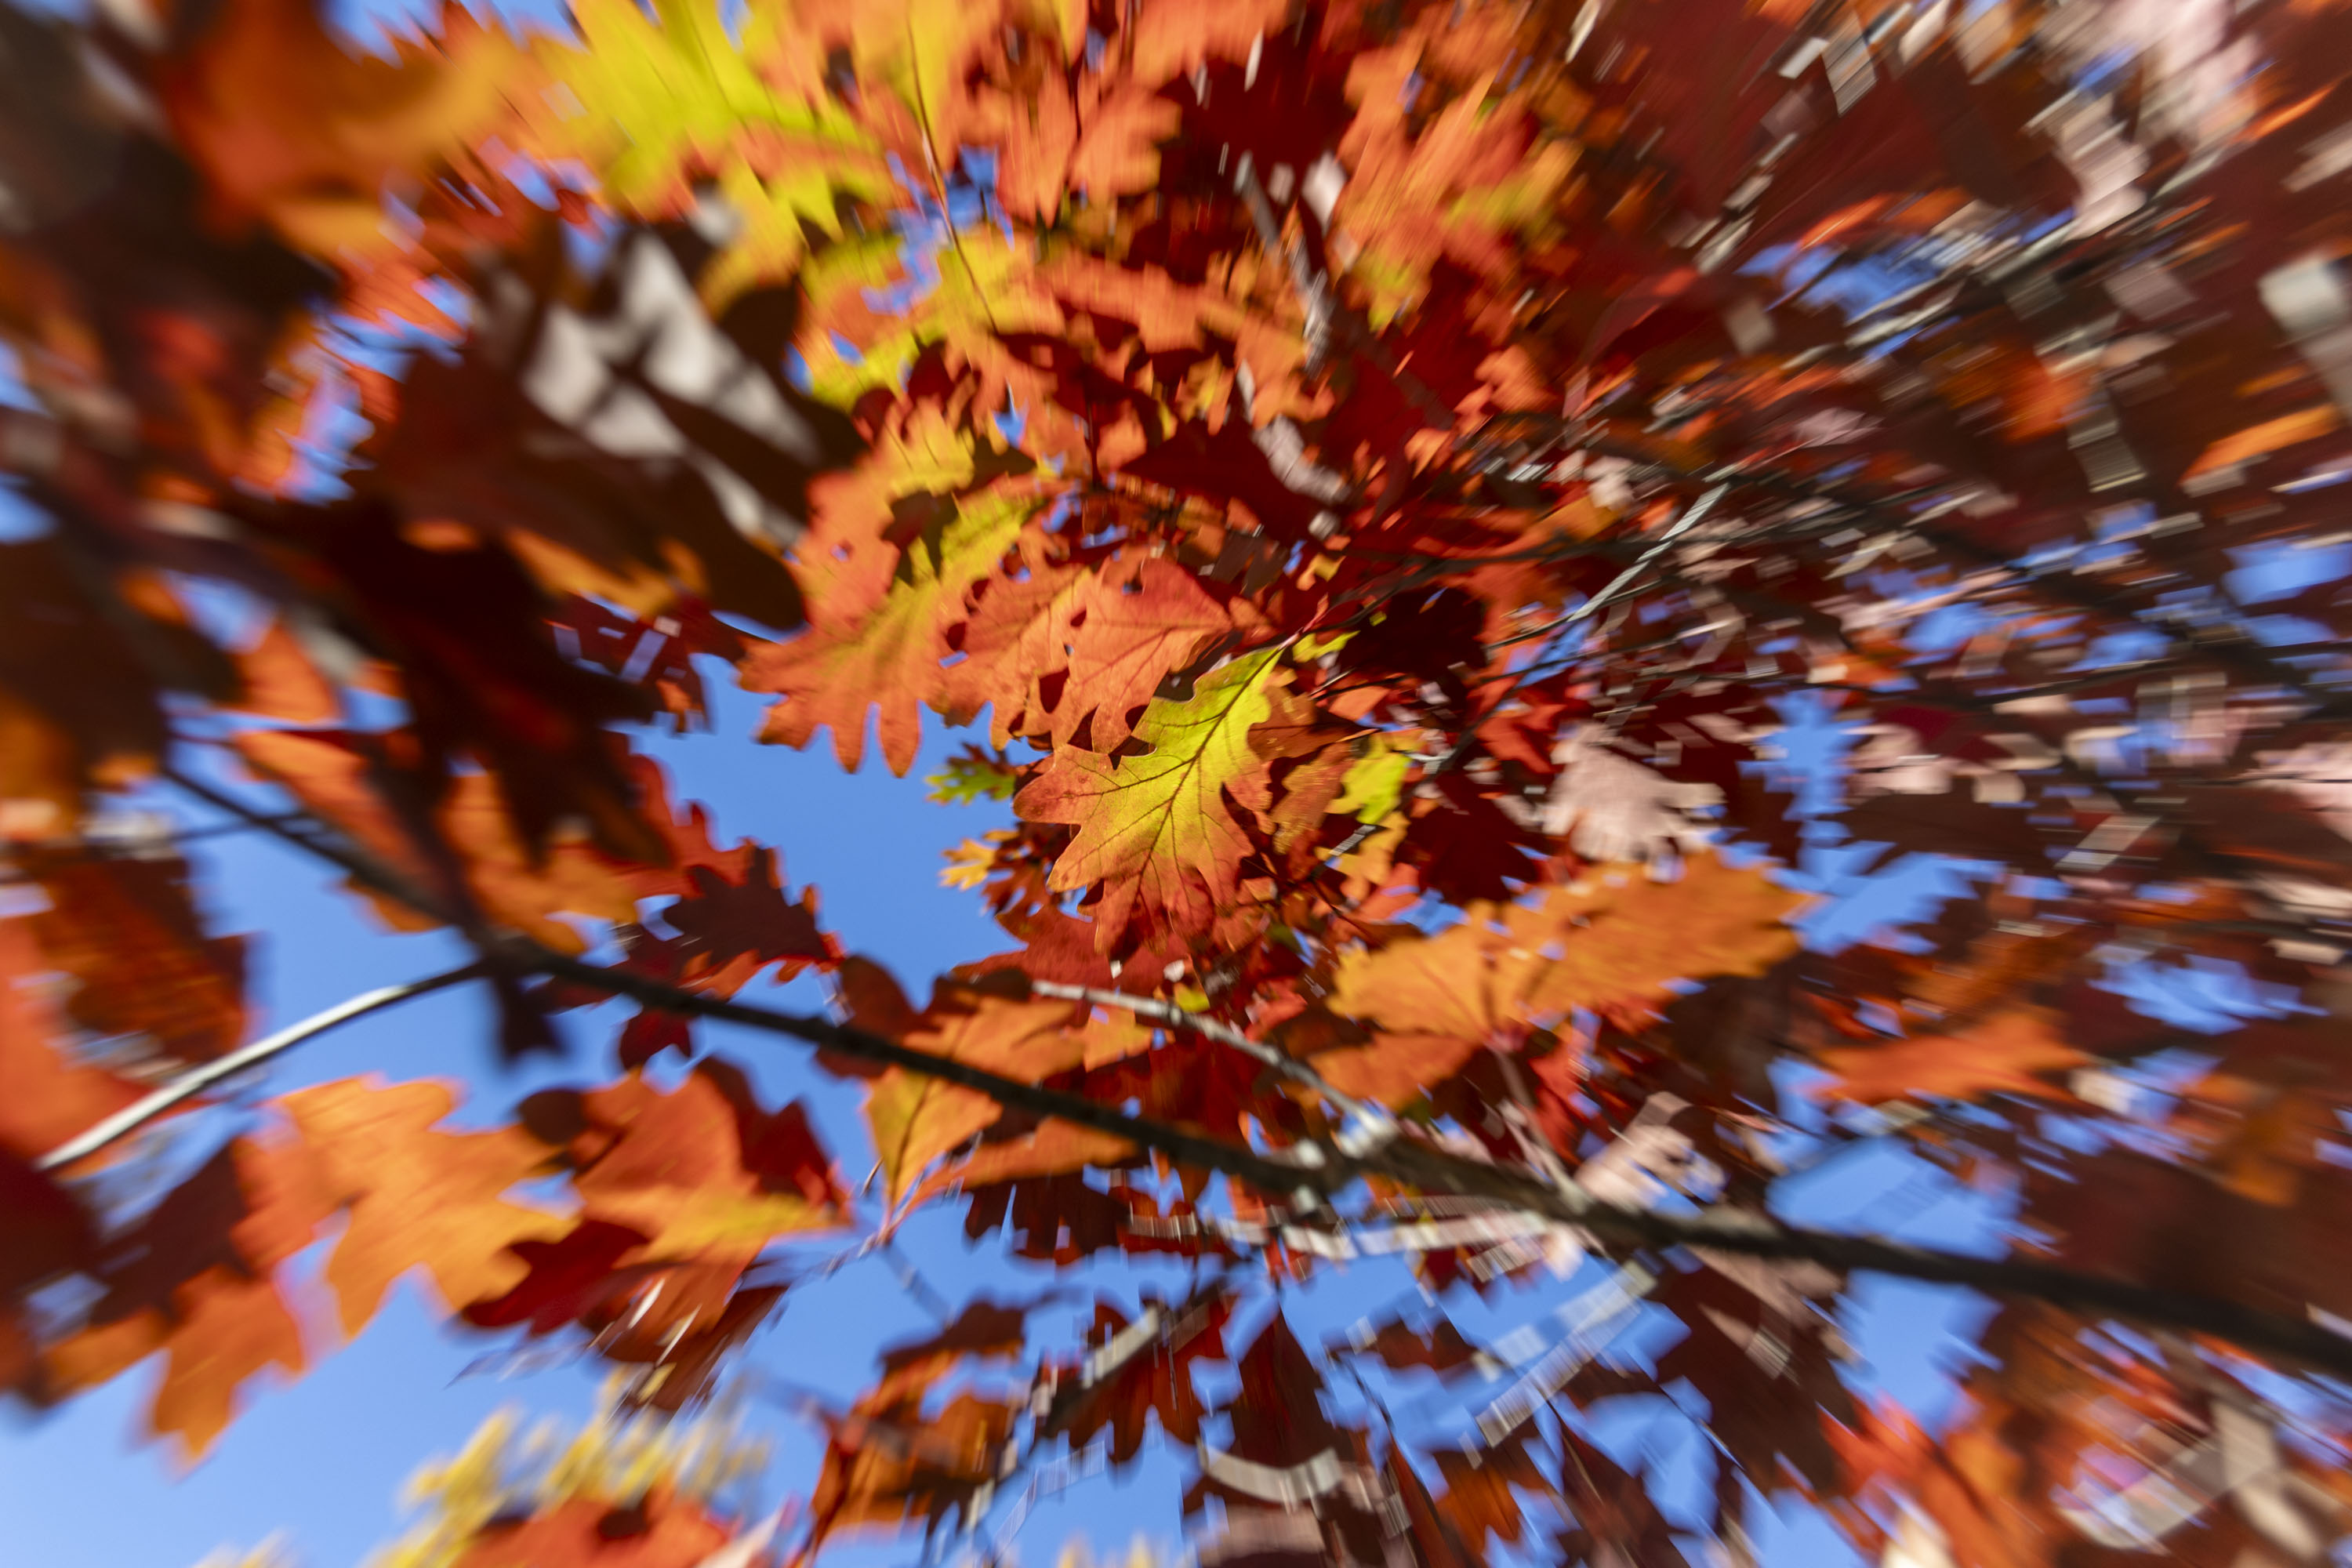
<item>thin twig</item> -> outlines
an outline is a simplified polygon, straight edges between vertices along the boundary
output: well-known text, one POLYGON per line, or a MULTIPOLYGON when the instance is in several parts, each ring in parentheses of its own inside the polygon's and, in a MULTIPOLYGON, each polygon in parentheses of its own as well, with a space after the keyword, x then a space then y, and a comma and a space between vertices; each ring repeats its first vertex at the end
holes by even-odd
POLYGON ((45 1173, 67 1167, 121 1140, 160 1116, 220 1083, 275 1058, 312 1038, 368 1014, 483 976, 487 967, 479 960, 415 981, 366 991, 186 1073, 37 1159, 34 1167, 45 1173))
MULTIPOLYGON (((1528 635, 1543 635, 1557 639, 1613 602, 1633 582, 1681 537, 1710 514, 1729 487, 1718 482, 1684 510, 1684 514, 1631 563, 1593 595, 1550 625, 1528 635)), ((1454 767, 1473 742, 1479 724, 1475 720, 1466 725, 1454 744, 1423 777, 1433 778, 1454 767)), ((1528 679, 1525 671, 1496 696, 1487 709, 1490 715, 1499 710, 1528 679)), ((1530 669, 1542 662, 1545 654, 1540 650, 1530 669)))
POLYGON ((1188 1012, 1174 1004, 1120 992, 1032 979, 1031 989, 1036 994, 1123 1010, 1169 1027, 1192 1032, 1240 1051, 1323 1097, 1347 1117, 1374 1127, 1393 1125, 1386 1111, 1339 1090, 1313 1067, 1224 1024, 1188 1012))

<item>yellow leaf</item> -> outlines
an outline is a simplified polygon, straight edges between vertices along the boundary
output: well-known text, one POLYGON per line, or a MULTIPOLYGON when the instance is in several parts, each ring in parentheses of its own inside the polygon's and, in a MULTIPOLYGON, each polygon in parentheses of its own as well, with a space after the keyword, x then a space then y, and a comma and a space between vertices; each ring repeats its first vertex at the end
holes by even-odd
POLYGON ((1251 840, 1226 792, 1244 789, 1266 766, 1248 745, 1249 730, 1273 713, 1267 689, 1277 654, 1271 647, 1232 662, 1200 681, 1189 700, 1152 700, 1133 734, 1151 751, 1118 760, 1072 747, 1060 748, 1014 799, 1015 814, 1030 821, 1058 823, 1077 828, 1076 838, 1056 862, 1049 886, 1061 892, 1104 885, 1096 918, 1097 945, 1107 950, 1127 928, 1139 899, 1180 930, 1205 931, 1237 893, 1238 865, 1251 840))
POLYGON ((825 94, 815 70, 824 57, 785 33, 776 7, 755 7, 746 19, 740 48, 713 0, 657 0, 651 16, 633 0, 581 0, 571 8, 581 45, 545 42, 536 54, 548 80, 519 94, 522 149, 555 163, 576 159, 596 174, 604 196, 641 218, 675 217, 693 209, 696 182, 713 176, 745 226, 726 254, 714 263, 707 287, 717 297, 791 274, 807 249, 804 229, 837 238, 836 192, 881 200, 896 184, 875 139, 825 94))
POLYGON ((1343 777, 1341 795, 1331 805, 1332 813, 1352 815, 1362 824, 1376 825, 1385 820, 1399 804, 1410 761, 1403 752, 1391 750, 1384 739, 1375 737, 1366 753, 1357 760, 1343 777))

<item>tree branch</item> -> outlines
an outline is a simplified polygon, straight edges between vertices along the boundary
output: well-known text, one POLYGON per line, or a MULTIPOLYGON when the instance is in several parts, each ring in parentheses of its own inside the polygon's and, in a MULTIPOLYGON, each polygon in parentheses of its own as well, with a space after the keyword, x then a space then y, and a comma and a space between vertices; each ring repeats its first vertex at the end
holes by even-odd
POLYGON ((33 1166, 45 1173, 62 1169, 102 1150, 217 1084, 271 1059, 312 1038, 371 1013, 483 976, 487 966, 478 960, 419 980, 364 992, 186 1073, 37 1159, 33 1166))
MULTIPOLYGON (((1012 1079, 845 1026, 697 993, 637 973, 597 966, 509 932, 485 935, 485 962, 498 969, 550 975, 674 1014, 742 1026, 971 1089, 1006 1107, 1087 1127, 1315 1207, 1370 1175, 1430 1192, 1481 1196, 1579 1228, 1598 1245, 1623 1247, 1695 1247, 1772 1259, 1813 1262, 1843 1272, 1873 1272, 2037 1300, 2058 1307, 2200 1332, 2352 1380, 2352 1341, 2313 1323, 2235 1301, 2147 1286, 2023 1258, 1990 1258, 1787 1225, 1764 1214, 1720 1206, 1691 1213, 1664 1213, 1608 1204, 1572 1184, 1562 1186, 1402 1135, 1359 1153, 1335 1144, 1306 1142, 1276 1155, 1137 1116, 1063 1090, 1012 1079)), ((361 851, 268 819, 220 792, 166 769, 174 783, 337 865, 366 884, 435 913, 434 903, 361 851)))

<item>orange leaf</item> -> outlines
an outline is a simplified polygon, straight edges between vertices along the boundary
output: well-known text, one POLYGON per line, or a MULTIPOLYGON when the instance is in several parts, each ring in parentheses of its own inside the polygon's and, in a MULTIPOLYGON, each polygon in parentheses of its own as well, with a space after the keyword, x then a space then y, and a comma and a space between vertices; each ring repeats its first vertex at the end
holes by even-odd
POLYGON ((1133 51, 1131 66, 1134 81, 1147 89, 1190 72, 1213 57, 1238 62, 1249 57, 1255 40, 1280 26, 1289 12, 1288 0, 1201 0, 1196 4, 1148 6, 1139 12, 1129 32, 1133 51))
POLYGON ((1163 558, 1152 557, 1128 570, 1111 568, 1087 580, 1073 608, 1076 629, 1068 647, 1069 680, 1052 721, 1055 744, 1067 744, 1083 721, 1091 717, 1090 749, 1108 753, 1130 735, 1129 712, 1144 708, 1170 673, 1191 662, 1211 640, 1229 629, 1225 610, 1201 587, 1198 577, 1163 558))
POLYGON ((29 918, 47 963, 79 982, 65 1004, 73 1020, 100 1036, 144 1034, 162 1050, 186 1062, 203 1061, 236 1047, 246 1026, 244 939, 207 936, 190 896, 187 862, 175 857, 133 858, 27 849, 19 858, 47 894, 49 908, 29 918))
POLYGON ((502 1518, 486 1524, 449 1568, 691 1568, 719 1560, 731 1537, 729 1531, 698 1508, 658 1488, 635 1503, 625 1508, 583 1497, 566 1499, 520 1520, 502 1518))
POLYGON ((863 759, 869 710, 879 709, 879 735, 887 765, 901 776, 912 763, 919 738, 921 707, 946 701, 949 687, 947 631, 964 616, 968 595, 994 572, 1038 507, 1032 499, 992 494, 956 503, 936 543, 920 540, 903 558, 902 575, 892 580, 878 607, 844 626, 818 616, 811 630, 788 643, 761 645, 740 667, 743 688, 782 697, 770 710, 760 735, 765 741, 803 748, 821 727, 832 729, 836 755, 845 770, 855 771, 863 759))
POLYGON ((1157 144, 1175 135, 1181 119, 1178 105, 1156 94, 1130 89, 1109 95, 1088 114, 1067 174, 1070 187, 1086 192, 1091 202, 1099 203, 1153 188, 1160 177, 1160 163, 1157 144))
POLYGON ((2251 426, 2210 444, 2184 472, 2183 479, 2195 479, 2252 459, 2325 435, 2337 426, 2341 419, 2334 405, 2324 404, 2251 426))
POLYGON ((334 686, 324 678, 282 620, 273 620, 255 646, 236 657, 244 689, 236 705, 241 710, 295 724, 325 724, 333 722, 341 711, 334 686))
POLYGON ((2043 1076, 2073 1070, 2093 1059, 2055 1037, 2050 1018, 2037 1011, 2019 1010, 2003 1013, 1957 1035, 1916 1037, 1870 1047, 1822 1049, 1816 1056, 1837 1080, 1815 1089, 1817 1098, 1843 1098, 1873 1104, 1909 1097, 1975 1099, 1999 1093, 2043 1100, 2071 1100, 2070 1091, 2043 1076))
POLYGON ((1012 1181, 1057 1174, 1120 1163, 1135 1154, 1134 1146, 1121 1138, 1057 1120, 1048 1120, 1032 1131, 1001 1142, 983 1142, 966 1158, 942 1167, 925 1179, 910 1196, 908 1207, 917 1206, 951 1189, 971 1189, 1012 1181))
POLYGON ((641 1233, 655 1254, 687 1256, 713 1252, 742 1255, 745 1261, 776 1237, 838 1223, 845 1200, 800 1104, 763 1111, 740 1070, 721 1060, 707 1058, 677 1089, 665 1095, 638 1074, 576 1098, 586 1127, 571 1143, 581 1166, 572 1182, 590 1217, 623 1225, 641 1233))
POLYGON ((161 1350, 168 1356, 150 1419, 154 1431, 178 1434, 189 1457, 202 1452, 228 1421, 241 1384, 269 1364, 298 1373, 306 1363, 299 1329, 272 1275, 278 1268, 307 1246, 334 1210, 308 1149, 291 1139, 265 1143, 238 1139, 163 1197, 126 1234, 113 1238, 104 1263, 92 1270, 104 1288, 81 1328, 42 1353, 43 1371, 52 1389, 64 1393, 104 1382, 161 1350))
POLYGON ((1798 940, 1785 920, 1805 900, 1774 884, 1760 869, 1727 868, 1712 853, 1691 857, 1676 882, 1652 882, 1640 868, 1600 867, 1572 885, 1551 889, 1536 906, 1473 904, 1467 921, 1434 937, 1403 936, 1378 948, 1352 950, 1340 962, 1331 1005, 1335 1011, 1372 1021, 1385 1031, 1481 1040, 1513 1023, 1591 1007, 1655 1002, 1679 979, 1758 974, 1795 951, 1798 940))
POLYGON ((1514 926, 1520 940, 1534 938, 1560 956, 1538 979, 1531 1000, 1541 1009, 1557 1010, 1658 999, 1672 980, 1759 974, 1798 951, 1798 936, 1787 921, 1808 900, 1773 882, 1761 867, 1733 868, 1711 852, 1690 856, 1675 882, 1652 881, 1639 868, 1601 868, 1547 898, 1536 927, 1514 926))
POLYGON ((0 1149, 27 1159, 36 1158, 139 1100, 144 1091, 141 1086, 94 1067, 74 1065, 59 1049, 64 1026, 31 978, 47 968, 26 919, 0 920, 0 1149))
MULTIPOLYGON (((899 1038, 908 1047, 1031 1082, 1082 1066, 1083 1037, 1069 1026, 1075 1011, 1069 1003, 1006 999, 956 982, 940 982, 929 1005, 899 1038)), ((895 1067, 878 1077, 868 1095, 866 1112, 895 1207, 933 1162, 996 1121, 1003 1108, 982 1094, 895 1067)))
POLYGON ((1273 714, 1268 690, 1286 679, 1270 648, 1227 664, 1199 682, 1188 700, 1153 698, 1133 734, 1150 752, 1114 759, 1073 746, 1058 749, 1014 799, 1015 813, 1027 820, 1068 825, 1078 833, 1055 864, 1050 887, 1059 891, 1104 885, 1097 922, 1097 945, 1107 952, 1124 932, 1139 897, 1181 930, 1206 931, 1236 891, 1239 863, 1252 842, 1233 797, 1264 796, 1265 762, 1249 746, 1250 730, 1273 714))
POLYGON ((430 1272, 441 1299, 452 1308, 504 1293, 525 1275, 526 1267, 507 1249, 518 1239, 551 1238, 571 1228, 566 1219, 508 1201, 503 1194, 545 1171, 547 1150, 520 1128, 447 1132, 436 1127, 457 1104, 449 1088, 431 1080, 393 1084, 373 1079, 344 1080, 298 1090, 277 1102, 299 1130, 332 1202, 351 1208, 350 1221, 323 1271, 337 1294, 344 1331, 354 1334, 373 1316, 391 1283, 419 1266, 430 1272))
POLYGON ((399 43, 397 61, 351 54, 333 39, 313 8, 299 0, 237 0, 215 13, 212 25, 166 74, 163 99, 175 127, 223 205, 266 215, 291 242, 320 254, 384 245, 381 190, 394 174, 425 174, 446 155, 457 153, 503 108, 508 90, 528 90, 519 78, 528 64, 502 29, 486 27, 456 5, 446 8, 435 30, 436 47, 399 43))
POLYGON ((1358 1099, 1372 1101, 1399 1110, 1419 1097, 1423 1088, 1451 1078, 1480 1046, 1480 1037, 1422 1034, 1381 1034, 1368 1046, 1334 1048, 1313 1057, 1312 1065, 1337 1089, 1358 1099))
POLYGON ((48 1375, 62 1388, 82 1388, 109 1379, 158 1350, 169 1351, 165 1370, 154 1394, 150 1419, 154 1432, 177 1436, 189 1460, 201 1456, 234 1416, 238 1388, 248 1379, 272 1365, 298 1376, 307 1365, 299 1326, 270 1279, 251 1277, 230 1266, 217 1266, 173 1290, 169 1313, 155 1308, 79 1333, 50 1351, 45 1361, 48 1375))

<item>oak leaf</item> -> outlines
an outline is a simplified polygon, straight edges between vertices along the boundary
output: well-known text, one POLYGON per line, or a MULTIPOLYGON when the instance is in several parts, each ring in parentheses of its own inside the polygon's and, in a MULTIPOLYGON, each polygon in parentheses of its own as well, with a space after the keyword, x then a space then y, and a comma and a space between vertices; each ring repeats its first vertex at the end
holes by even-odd
POLYGON ((512 1243, 510 1248, 530 1272, 505 1295, 465 1305, 459 1315, 477 1327, 496 1328, 527 1322, 531 1335, 545 1335, 587 1315, 643 1277, 643 1271, 618 1272, 616 1267, 624 1258, 646 1247, 652 1238, 628 1226, 597 1219, 585 1219, 558 1242, 531 1239, 512 1243))
POLYGON ((965 1391, 932 1415, 894 1409, 875 1415, 859 1409, 832 1420, 832 1440, 810 1502, 817 1542, 843 1529, 895 1525, 919 1513, 933 1525, 967 1507, 994 1477, 1001 1452, 1024 1405, 965 1391))
POLYGON ((229 1266, 217 1266, 189 1279, 171 1293, 166 1307, 153 1308, 82 1331, 47 1351, 43 1372, 58 1391, 79 1390, 108 1380, 161 1349, 169 1354, 149 1413, 151 1429, 177 1437, 186 1458, 198 1458, 226 1428, 236 1411, 237 1392, 247 1381, 272 1365, 297 1376, 308 1367, 300 1331, 277 1286, 268 1278, 255 1278, 229 1266))
POLYGON ((240 710, 297 725, 332 724, 341 710, 335 686, 320 672, 300 640, 281 618, 271 621, 259 638, 236 657, 243 689, 236 704, 240 710))
POLYGON ((1168 676, 1190 663, 1212 639, 1229 630, 1226 610, 1201 586, 1198 577, 1163 558, 1150 557, 1127 569, 1108 569, 1091 577, 1071 610, 1076 631, 1069 640, 1067 685, 1054 712, 1052 731, 1055 745, 1065 745, 1090 718, 1088 750, 1109 752, 1129 738, 1130 711, 1145 707, 1168 676))
POLYGON ((372 1319, 391 1284, 419 1266, 430 1274, 441 1299, 453 1309, 502 1294, 520 1281, 526 1270, 509 1249, 515 1241, 556 1237, 572 1227, 562 1217, 510 1201, 505 1194, 546 1171, 546 1149, 519 1127, 480 1131, 441 1131, 437 1125, 456 1108, 456 1095, 443 1084, 425 1081, 385 1085, 379 1079, 348 1079, 294 1091, 278 1101, 317 1163, 320 1184, 333 1204, 350 1209, 350 1222, 324 1268, 324 1277, 337 1295, 344 1332, 355 1333, 372 1319))
POLYGON ((26 919, 0 919, 0 1150, 26 1159, 35 1159, 143 1097, 142 1086, 94 1066, 76 1062, 66 1053, 67 1027, 35 979, 47 968, 26 919))
POLYGON ((947 629, 964 614, 966 595, 996 569, 1037 510, 1034 500, 1013 495, 989 494, 958 509, 933 548, 919 542, 905 555, 904 575, 892 583, 880 605, 851 629, 818 625, 792 642, 761 647, 742 666, 741 681, 746 689, 780 695, 761 728, 761 739, 799 748, 807 745, 819 727, 831 727, 835 753, 844 768, 854 771, 863 759, 869 710, 879 710, 878 731, 887 765, 902 776, 912 764, 919 736, 921 706, 940 700, 946 689, 947 629))
POLYGON ((335 1208, 309 1149, 294 1139, 231 1143, 162 1198, 133 1226, 111 1237, 90 1270, 103 1289, 76 1329, 42 1352, 37 1391, 47 1398, 105 1382, 159 1351, 167 1360, 149 1415, 152 1430, 176 1436, 189 1457, 201 1454, 230 1420, 241 1385, 270 1364, 297 1374, 307 1365, 302 1332, 275 1271, 310 1243, 335 1208))
POLYGON ((395 174, 421 178, 491 123, 520 80, 523 63, 509 36, 452 5, 441 14, 431 46, 398 41, 395 59, 352 55, 331 37, 319 13, 299 0, 239 0, 211 14, 210 25, 164 74, 163 100, 180 139, 209 179, 215 198, 225 208, 263 215, 294 245, 322 257, 385 247, 383 188, 395 174))
MULTIPOLYGON (((1330 1005, 1337 1013, 1374 1021, 1383 1031, 1402 1035, 1482 1042, 1519 1018, 1545 962, 1537 952, 1506 941, 1485 919, 1474 918, 1433 937, 1403 935, 1381 947, 1352 950, 1340 960, 1330 1005)), ((1474 906, 1474 915, 1488 906, 1474 906)))
POLYGON ((96 1234, 88 1213, 62 1185, 19 1155, 0 1148, 0 1301, 55 1276, 89 1263, 96 1234))
POLYGON ((1800 940, 1788 921, 1808 902, 1805 896, 1778 886, 1760 867, 1732 868, 1710 852, 1688 857, 1679 878, 1670 882, 1654 881, 1634 868, 1604 868, 1546 897, 1536 925, 1514 927, 1521 940, 1534 939, 1559 956, 1538 979, 1530 1000, 1549 1011, 1661 998, 1671 980, 1758 974, 1796 952, 1800 940))
POLYGON ((1152 1335, 1147 1343, 1131 1348, 1123 1359, 1085 1377, 1057 1403, 1042 1425, 1050 1436, 1066 1434, 1072 1445, 1082 1447, 1108 1430, 1113 1463, 1123 1463, 1139 1454, 1150 1422, 1154 1416, 1170 1437, 1181 1443, 1197 1443, 1207 1407, 1194 1384, 1193 1369, 1198 1363, 1227 1358, 1222 1332, 1232 1313, 1233 1299, 1223 1291, 1213 1291, 1177 1307, 1146 1303, 1144 1319, 1134 1322, 1110 1302, 1098 1302, 1088 1342, 1101 1354, 1116 1344, 1125 1349, 1140 1331, 1152 1335))
POLYGON ((121 624, 89 595, 55 541, 40 538, 0 543, 0 839, 37 839, 69 834, 81 818, 83 792, 94 784, 120 785, 149 773, 167 744, 167 728, 155 680, 133 651, 125 631, 147 643, 217 699, 233 695, 235 675, 218 650, 175 620, 160 620, 127 605, 120 605, 121 624))
POLYGON ((1010 1137, 985 1137, 968 1155, 940 1167, 922 1181, 908 1198, 910 1209, 954 1188, 969 1192, 994 1184, 1073 1173, 1091 1167, 1117 1165, 1136 1156, 1135 1145, 1117 1136, 1051 1118, 1030 1131, 1010 1137))
POLYGON ((1680 881, 1654 883, 1635 868, 1599 868, 1573 885, 1550 889, 1535 904, 1473 904, 1465 921, 1433 936, 1401 932, 1381 946, 1350 950, 1339 962, 1329 1005, 1333 1011, 1374 1025, 1373 1042, 1323 1051, 1314 1060, 1341 1089, 1398 1107, 1456 1070, 1485 1043, 1506 1043, 1538 1023, 1580 1008, 1647 1007, 1664 1001, 1676 980, 1759 973, 1796 950, 1796 938, 1784 921, 1802 901, 1753 869, 1732 869, 1709 854, 1688 860, 1680 881))
MULTIPOLYGON (((898 1037, 899 1043, 921 1051, 1034 1083, 1083 1065, 1084 1037, 1070 1026, 1074 1011, 1068 1003, 1011 999, 944 980, 937 985, 929 1006, 898 1037)), ((933 1162, 987 1128, 1003 1113, 1003 1107, 980 1092, 894 1067, 877 1079, 867 1096, 866 1116, 894 1207, 904 1199, 933 1162)))
POLYGON ((1342 1093, 1400 1110, 1420 1098, 1423 1089, 1454 1076, 1483 1045, 1478 1034, 1380 1034, 1367 1045, 1338 1047, 1318 1053, 1311 1060, 1315 1069, 1342 1093))
POLYGON ((2042 1100, 2072 1100, 2071 1090, 2051 1078, 2087 1065, 2094 1058, 2057 1037, 2051 1016, 2032 1008, 2004 1011, 1955 1035, 1916 1037, 1874 1047, 1823 1049, 1815 1055, 1834 1079, 1814 1089, 1818 1099, 1850 1099, 1872 1105, 1913 1096, 1974 1100, 1999 1093, 2042 1100))
POLYGON ((695 1505, 660 1487, 626 1508, 583 1497, 568 1498, 523 1518, 493 1520, 454 1558, 450 1568, 698 1568, 717 1560, 734 1534, 695 1505))
POLYGON ((99 1035, 144 1035, 165 1054, 194 1063, 224 1054, 240 1043, 246 1024, 244 941, 237 936, 207 937, 192 897, 187 862, 171 855, 135 856, 27 848, 19 858, 47 896, 48 908, 28 918, 45 960, 78 982, 64 1005, 74 1021, 99 1035))
POLYGON ((1108 952, 1126 931, 1139 900, 1178 930, 1205 930, 1237 891, 1239 862, 1250 848, 1250 835, 1232 798, 1261 778, 1265 763, 1249 746, 1249 731, 1273 713, 1267 689, 1281 679, 1272 648, 1242 658, 1202 679, 1189 700, 1153 698, 1133 734, 1150 752, 1116 760, 1074 747, 1058 750, 1014 799, 1015 813, 1027 820, 1065 824, 1078 833, 1056 863, 1049 886, 1063 892, 1102 885, 1096 915, 1097 948, 1108 952))
POLYGON ((740 1070, 718 1058, 705 1058, 675 1090, 664 1094, 635 1072, 614 1085, 580 1094, 551 1090, 535 1098, 536 1115, 580 1119, 576 1128, 562 1123, 574 1171, 572 1184, 589 1217, 642 1232, 653 1254, 679 1258, 711 1252, 748 1258, 777 1237, 839 1223, 844 1200, 826 1158, 797 1102, 772 1113, 761 1109, 740 1070))
POLYGON ((720 192, 743 220, 741 230, 713 266, 706 288, 722 302, 752 283, 787 277, 803 262, 813 238, 841 237, 836 191, 868 199, 883 196, 896 184, 875 137, 826 94, 817 68, 824 56, 791 32, 788 12, 761 10, 732 28, 725 7, 698 0, 668 0, 651 11, 621 0, 584 0, 571 11, 578 46, 548 41, 537 50, 537 63, 555 85, 544 93, 521 96, 520 146, 553 163, 578 157, 597 172, 612 200, 649 219, 671 218, 693 210, 696 182, 715 169, 720 192))

